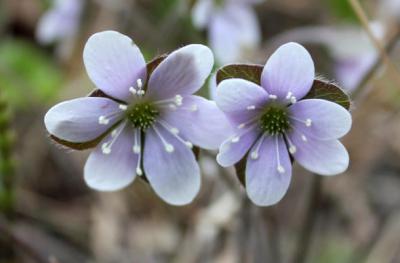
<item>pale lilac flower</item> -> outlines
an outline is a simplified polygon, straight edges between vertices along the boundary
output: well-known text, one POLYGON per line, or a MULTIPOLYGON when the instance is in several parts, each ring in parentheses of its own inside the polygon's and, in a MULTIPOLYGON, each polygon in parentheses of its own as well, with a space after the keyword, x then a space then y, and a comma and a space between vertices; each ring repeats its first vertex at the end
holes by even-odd
POLYGON ((84 61, 89 77, 100 90, 114 99, 106 97, 84 97, 60 103, 49 110, 45 117, 45 124, 48 131, 59 139, 76 143, 91 141, 105 134, 105 136, 89 157, 85 165, 84 176, 86 183, 92 188, 105 191, 119 190, 131 183, 137 175, 145 175, 151 186, 160 197, 170 204, 179 205, 190 203, 200 189, 200 171, 192 149, 193 145, 208 149, 217 149, 229 130, 229 125, 224 114, 220 111, 214 102, 192 95, 203 85, 213 66, 213 56, 211 51, 203 45, 188 45, 172 53, 159 64, 150 75, 147 71, 145 61, 139 49, 129 37, 113 31, 104 31, 91 36, 84 49, 84 61))
POLYGON ((256 3, 262 2, 262 0, 198 0, 195 5, 192 12, 193 24, 198 28, 202 29, 207 28, 209 36, 209 43, 215 54, 216 58, 219 63, 224 64, 236 62, 241 59, 246 52, 255 48, 260 43, 261 35, 257 18, 252 6, 256 3))
POLYGON ((45 44, 49 44, 60 41, 73 36, 77 33, 84 0, 54 0, 52 8, 45 13, 39 21, 36 32, 36 37, 40 43, 45 44))
POLYGON ((248 196, 255 204, 264 206, 275 204, 283 197, 287 190, 291 179, 292 165, 290 156, 306 169, 321 175, 335 175, 346 170, 349 163, 349 157, 345 147, 337 140, 348 132, 352 122, 350 113, 344 108, 335 103, 320 99, 302 99, 311 89, 315 76, 313 60, 305 48, 296 43, 289 43, 280 47, 268 60, 263 70, 260 81, 261 86, 249 81, 237 78, 224 80, 218 85, 216 100, 217 104, 237 128, 236 134, 222 144, 217 159, 218 163, 223 166, 232 166, 247 157, 246 171, 246 188, 248 196))

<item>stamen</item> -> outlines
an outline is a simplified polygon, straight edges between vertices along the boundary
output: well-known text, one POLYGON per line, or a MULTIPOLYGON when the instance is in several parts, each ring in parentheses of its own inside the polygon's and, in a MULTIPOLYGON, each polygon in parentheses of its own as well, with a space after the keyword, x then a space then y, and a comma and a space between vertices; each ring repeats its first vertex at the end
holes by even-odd
POLYGON ((110 154, 112 146, 116 140, 123 130, 127 122, 125 120, 120 126, 113 130, 113 131, 111 134, 111 140, 107 142, 102 144, 102 153, 105 154, 110 154))
POLYGON ((276 150, 277 160, 277 171, 281 174, 285 173, 285 170, 283 166, 281 165, 279 151, 279 146, 278 137, 280 136, 276 136, 275 139, 276 150))
POLYGON ((287 94, 286 99, 288 99, 289 100, 292 96, 293 94, 290 90, 287 94))
POLYGON ((236 143, 240 141, 240 136, 236 136, 232 138, 231 141, 232 143, 236 143))
POLYGON ((128 108, 128 106, 123 104, 121 104, 119 105, 119 109, 120 109, 124 111, 126 111, 128 108))
POLYGON ((250 157, 254 160, 258 159, 259 155, 259 151, 262 144, 265 138, 266 134, 264 132, 263 134, 259 140, 258 140, 255 150, 251 153, 250 157))
POLYGON ((273 100, 276 100, 278 98, 277 95, 273 95, 271 93, 268 97, 273 100))
POLYGON ((294 104, 298 101, 297 100, 295 96, 292 96, 290 99, 291 103, 294 104))
POLYGON ((167 142, 158 130, 154 124, 153 126, 152 126, 154 130, 158 136, 161 140, 164 146, 165 150, 169 153, 175 152, 174 151, 174 146, 167 142))
POLYGON ((247 110, 255 110, 256 108, 256 106, 254 105, 249 105, 251 106, 247 106, 247 110))
POLYGON ((177 106, 181 106, 183 102, 183 97, 182 96, 178 94, 178 95, 175 96, 175 103, 177 106))
POLYGON ((244 123, 241 124, 237 126, 238 129, 242 129, 247 125, 244 123))
POLYGON ((140 154, 141 152, 141 131, 139 129, 135 129, 134 134, 134 144, 132 149, 135 154, 140 154))
POLYGON ((183 139, 178 135, 180 130, 174 127, 173 127, 165 121, 163 120, 158 120, 158 124, 159 122, 161 126, 172 133, 172 135, 176 138, 181 142, 185 144, 187 147, 192 148, 193 148, 193 144, 190 142, 183 139))
POLYGON ((297 152, 297 148, 293 143, 289 137, 289 136, 286 135, 285 137, 289 145, 289 151, 291 154, 295 154, 297 152))
POLYGON ((105 125, 109 124, 109 119, 106 118, 106 116, 102 115, 98 118, 98 123, 101 124, 105 125))
MULTIPOLYGON (((142 176, 143 174, 142 169, 139 167, 136 168, 136 173, 138 176, 142 176)), ((138 164, 139 166, 139 161, 138 164)))
POLYGON ((305 119, 307 120, 302 120, 292 116, 289 116, 290 119, 300 122, 304 124, 308 127, 310 127, 312 124, 312 120, 309 118, 305 119))
POLYGON ((307 120, 306 118, 305 124, 308 128, 309 127, 312 125, 312 120, 308 118, 307 120))
POLYGON ((137 93, 137 90, 133 87, 131 86, 129 89, 130 92, 134 95, 138 94, 137 93))
POLYGON ((301 138, 304 142, 307 142, 308 141, 307 137, 303 134, 302 133, 301 138))
POLYGON ((143 84, 141 79, 139 79, 141 78, 137 79, 137 86, 140 90, 143 86, 143 84))

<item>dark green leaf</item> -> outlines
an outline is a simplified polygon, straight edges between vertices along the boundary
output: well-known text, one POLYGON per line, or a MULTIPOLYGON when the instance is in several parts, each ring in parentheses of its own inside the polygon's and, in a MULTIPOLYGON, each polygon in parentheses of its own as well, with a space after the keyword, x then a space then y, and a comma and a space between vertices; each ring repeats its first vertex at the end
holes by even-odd
POLYGON ((338 104, 349 110, 351 105, 350 100, 350 98, 340 87, 333 83, 328 82, 323 80, 315 79, 312 87, 308 94, 303 98, 306 99, 324 99, 338 104))
POLYGON ((218 84, 224 80, 234 78, 239 78, 247 80, 255 83, 259 85, 260 85, 261 76, 263 68, 263 66, 261 65, 239 64, 231 64, 233 65, 228 65, 219 69, 217 72, 217 84, 218 84))

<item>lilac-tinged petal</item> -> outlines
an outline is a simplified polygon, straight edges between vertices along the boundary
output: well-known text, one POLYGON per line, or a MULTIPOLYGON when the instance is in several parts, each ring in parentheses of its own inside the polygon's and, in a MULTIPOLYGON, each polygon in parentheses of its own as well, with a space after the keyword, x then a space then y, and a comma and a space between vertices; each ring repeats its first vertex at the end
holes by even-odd
POLYGON ((209 75, 212 69, 214 61, 212 52, 209 48, 203 45, 196 44, 192 44, 179 49, 170 54, 153 72, 150 77, 146 94, 146 97, 155 100, 161 100, 171 98, 177 95, 190 95, 200 89, 209 75))
POLYGON ((203 29, 206 27, 209 22, 214 10, 214 5, 213 0, 197 0, 192 10, 192 19, 194 26, 198 28, 203 29))
POLYGON ((242 79, 228 79, 221 82, 217 87, 216 102, 219 108, 228 116, 230 120, 237 124, 239 124, 250 120, 258 115, 262 111, 268 100, 268 93, 263 88, 252 82, 242 79))
POLYGON ((107 154, 103 153, 102 148, 104 143, 108 143, 114 139, 111 135, 107 136, 96 148, 90 155, 84 167, 84 178, 88 186, 94 189, 102 191, 113 191, 121 189, 130 184, 136 178, 136 170, 138 159, 138 155, 133 152, 132 148, 134 144, 134 130, 130 126, 122 127, 116 127, 117 132, 120 128, 120 133, 116 135, 115 140, 111 147, 111 152, 107 154))
POLYGON ((349 156, 344 146, 337 140, 322 141, 307 137, 302 136, 299 132, 294 131, 289 137, 292 143, 296 148, 296 152, 292 155, 299 164, 308 170, 315 173, 328 176, 343 173, 348 168, 349 162, 349 156))
POLYGON ((242 60, 245 53, 252 50, 259 44, 261 37, 260 29, 254 11, 249 7, 245 5, 240 5, 234 4, 232 5, 228 5, 217 13, 210 22, 210 45, 215 53, 217 61, 221 64, 236 63, 240 60, 242 60))
POLYGON ((254 145, 247 159, 246 172, 246 190, 249 197, 256 205, 263 206, 273 205, 280 201, 287 192, 291 179, 292 167, 287 148, 284 141, 281 136, 278 140, 274 137, 265 137, 265 138, 258 150, 257 149, 259 142, 254 145), (258 151, 258 158, 252 158, 252 154, 254 151, 258 151))
POLYGON ((217 156, 217 161, 221 166, 226 167, 232 166, 238 162, 245 156, 256 140, 259 137, 260 133, 255 127, 250 128, 249 126, 248 130, 243 131, 239 136, 233 136, 225 141, 220 147, 219 152, 217 156))
POLYGON ((97 138, 105 132, 122 117, 123 112, 119 108, 119 104, 107 98, 93 97, 86 97, 84 98, 78 98, 60 103, 51 108, 46 114, 44 120, 45 125, 49 133, 63 140, 77 143, 90 141, 97 138), (107 124, 99 124, 99 116, 105 116, 108 120, 107 124))
POLYGON ((193 144, 206 149, 217 149, 226 138, 232 134, 233 130, 228 120, 223 112, 216 106, 215 102, 208 100, 198 96, 191 95, 183 97, 182 105, 174 110, 166 110, 162 112, 161 119, 168 124, 169 128, 173 127, 178 129, 180 135, 181 135, 193 144))
POLYGON ((321 140, 328 140, 337 139, 342 137, 349 132, 352 122, 351 114, 343 107, 335 103, 326 100, 318 99, 305 99, 307 100, 302 100, 289 107, 289 111, 292 118, 291 121, 295 127, 307 136, 310 137, 321 140))
POLYGON ((271 94, 278 96, 279 100, 289 103, 292 96, 299 100, 307 94, 311 88, 315 77, 314 63, 308 51, 301 45, 292 42, 283 45, 274 52, 268 60, 262 73, 261 80, 262 86, 271 94))
POLYGON ((376 60, 378 56, 372 52, 370 54, 366 54, 359 57, 350 58, 339 60, 335 65, 335 72, 338 82, 347 90, 351 92, 355 89, 362 79, 365 74, 369 70, 376 60))
POLYGON ((155 192, 164 200, 169 203, 175 205, 184 205, 190 203, 198 193, 200 186, 200 172, 193 153, 189 147, 175 138, 172 134, 161 127, 157 126, 158 135, 154 128, 150 128, 146 133, 143 161, 144 169, 146 175, 155 192), (159 136, 161 135, 163 139, 159 136))
POLYGON ((105 31, 91 35, 85 46, 83 55, 85 67, 90 78, 96 85, 100 89, 108 95, 117 99, 124 101, 130 101, 132 97, 128 89, 132 86, 136 88, 138 79, 144 80, 146 76, 146 63, 140 50, 130 38, 124 35, 114 31, 105 31))

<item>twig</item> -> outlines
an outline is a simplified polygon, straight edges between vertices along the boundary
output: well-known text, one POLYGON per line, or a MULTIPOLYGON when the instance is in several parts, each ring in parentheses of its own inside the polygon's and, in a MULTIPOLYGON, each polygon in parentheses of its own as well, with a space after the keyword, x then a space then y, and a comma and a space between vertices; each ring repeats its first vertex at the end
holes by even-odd
POLYGON ((307 202, 308 204, 303 225, 297 242, 297 246, 295 250, 294 256, 291 262, 296 263, 302 263, 307 262, 307 259, 310 245, 311 245, 312 236, 315 224, 317 217, 317 209, 320 204, 320 200, 322 195, 322 189, 321 176, 319 175, 313 174, 311 185, 307 202))
POLYGON ((386 49, 379 39, 375 36, 370 27, 368 18, 364 10, 359 1, 360 0, 348 0, 353 9, 355 13, 359 19, 362 25, 366 31, 369 37, 379 52, 382 62, 387 65, 389 69, 393 72, 393 76, 395 77, 395 81, 399 84, 400 84, 400 76, 398 68, 396 66, 391 60, 388 54, 386 49))

